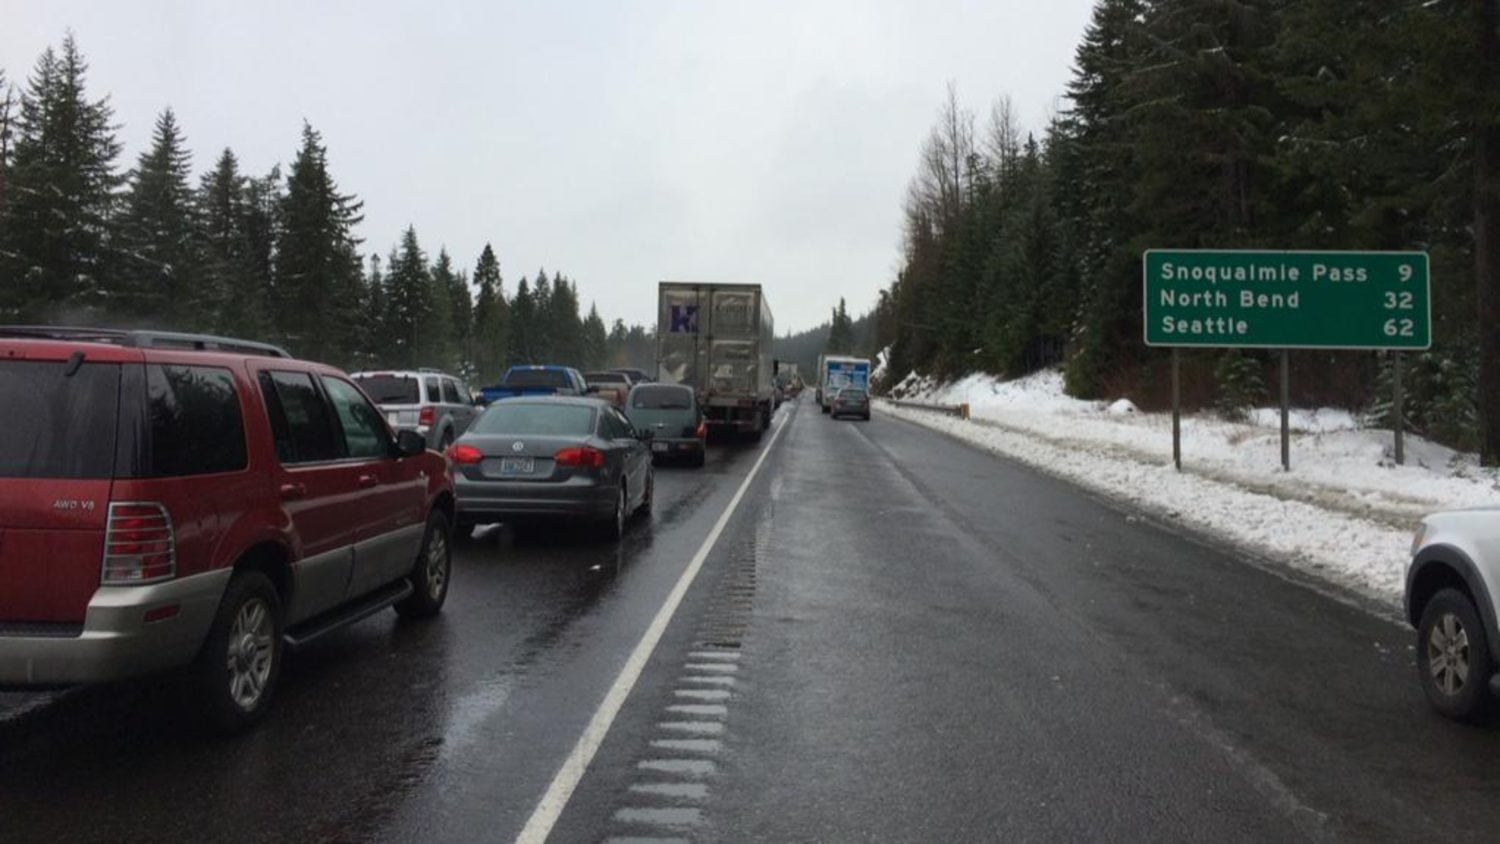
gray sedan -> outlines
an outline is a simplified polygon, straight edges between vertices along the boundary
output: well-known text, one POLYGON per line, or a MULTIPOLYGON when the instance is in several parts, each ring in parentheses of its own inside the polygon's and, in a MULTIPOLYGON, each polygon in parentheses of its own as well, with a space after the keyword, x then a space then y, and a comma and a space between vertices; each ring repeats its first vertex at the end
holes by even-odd
POLYGON ((487 409, 447 451, 454 468, 458 526, 465 529, 479 523, 554 518, 594 522, 608 538, 620 538, 632 513, 650 511, 655 483, 647 431, 638 434, 624 415, 606 402, 592 398, 560 397, 531 397, 500 400, 487 409))

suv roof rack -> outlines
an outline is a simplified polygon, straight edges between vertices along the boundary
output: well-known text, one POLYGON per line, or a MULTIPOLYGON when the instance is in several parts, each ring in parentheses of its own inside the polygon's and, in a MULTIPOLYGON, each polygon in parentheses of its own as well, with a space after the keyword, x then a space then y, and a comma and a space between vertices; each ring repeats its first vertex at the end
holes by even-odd
POLYGON ((8 325, 0 327, 0 337, 13 337, 107 343, 130 347, 215 351, 261 355, 273 357, 292 358, 291 354, 281 347, 261 342, 203 334, 150 330, 134 330, 67 326, 8 325))

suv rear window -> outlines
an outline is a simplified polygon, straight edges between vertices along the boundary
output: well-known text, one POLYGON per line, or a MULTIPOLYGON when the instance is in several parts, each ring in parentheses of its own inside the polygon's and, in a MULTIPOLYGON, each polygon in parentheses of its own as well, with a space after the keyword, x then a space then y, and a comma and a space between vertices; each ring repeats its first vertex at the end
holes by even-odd
POLYGON ((504 380, 504 386, 527 387, 568 387, 572 386, 566 376, 566 372, 559 370, 517 370, 509 373, 504 380))
POLYGON ((0 437, 0 478, 107 479, 113 475, 120 383, 120 364, 81 364, 72 375, 65 375, 69 362, 0 360, 0 407, 5 411, 4 433, 0 437))
POLYGON ((419 382, 416 378, 401 376, 376 375, 357 377, 357 382, 376 404, 420 404, 419 382))
POLYGON ((692 391, 686 388, 662 385, 663 386, 640 386, 631 392, 631 406, 640 409, 692 409, 694 402, 692 391))

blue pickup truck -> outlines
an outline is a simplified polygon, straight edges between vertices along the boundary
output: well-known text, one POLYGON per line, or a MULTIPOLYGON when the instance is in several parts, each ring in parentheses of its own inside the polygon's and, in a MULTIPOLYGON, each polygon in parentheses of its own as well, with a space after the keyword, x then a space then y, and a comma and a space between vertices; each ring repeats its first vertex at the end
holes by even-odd
POLYGON ((481 393, 484 403, 488 404, 500 399, 522 396, 541 395, 584 396, 588 391, 585 380, 579 371, 571 367, 540 365, 511 366, 498 384, 482 388, 481 393))

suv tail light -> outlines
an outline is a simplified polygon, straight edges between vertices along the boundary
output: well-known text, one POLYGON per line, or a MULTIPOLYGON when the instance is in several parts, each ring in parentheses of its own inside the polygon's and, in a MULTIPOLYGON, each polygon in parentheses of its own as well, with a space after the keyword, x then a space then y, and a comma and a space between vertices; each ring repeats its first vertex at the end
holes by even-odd
POLYGON ((133 585, 168 579, 175 575, 175 536, 169 513, 162 504, 153 502, 111 502, 109 511, 101 578, 101 585, 133 585))
POLYGON ((707 431, 706 422, 700 422, 696 429, 695 434, 698 439, 706 439, 707 431))
POLYGON ((605 464, 605 456, 603 452, 590 447, 574 447, 560 450, 554 454, 554 462, 559 466, 574 468, 581 468, 602 469, 605 464))
POLYGON ((435 408, 431 406, 424 406, 420 408, 418 419, 419 425, 430 426, 434 424, 435 420, 435 408))
POLYGON ((484 456, 480 450, 470 445, 461 444, 448 447, 448 456, 453 462, 462 465, 476 465, 482 462, 484 456))

